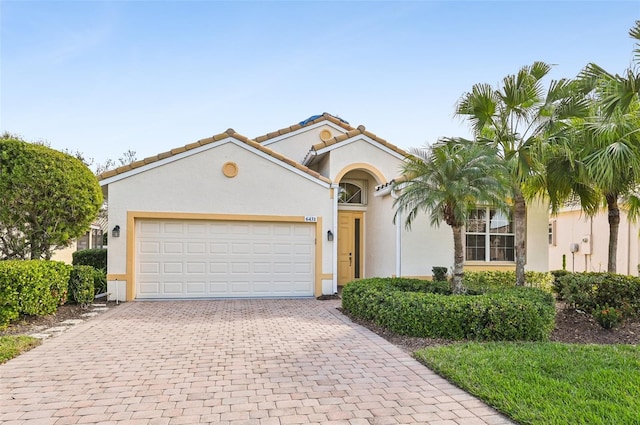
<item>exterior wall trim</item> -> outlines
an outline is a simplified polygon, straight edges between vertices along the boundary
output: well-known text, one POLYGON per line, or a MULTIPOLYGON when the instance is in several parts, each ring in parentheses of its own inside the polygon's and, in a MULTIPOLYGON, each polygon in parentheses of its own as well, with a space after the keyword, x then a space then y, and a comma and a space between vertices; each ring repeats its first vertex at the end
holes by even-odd
POLYGON ((304 216, 251 215, 241 214, 188 213, 184 212, 135 211, 127 211, 126 260, 126 274, 110 274, 108 280, 126 280, 126 301, 135 301, 136 288, 135 275, 135 225, 137 220, 148 219, 204 220, 231 221, 238 221, 304 223, 315 226, 315 260, 314 293, 315 297, 322 295, 322 278, 326 275, 322 273, 322 217, 317 217, 317 222, 308 222, 304 216))
POLYGON ((385 177, 377 168, 372 165, 368 163, 352 163, 343 168, 336 176, 333 181, 337 185, 347 173, 354 170, 364 170, 368 172, 376 178, 377 184, 381 184, 385 182, 385 177))

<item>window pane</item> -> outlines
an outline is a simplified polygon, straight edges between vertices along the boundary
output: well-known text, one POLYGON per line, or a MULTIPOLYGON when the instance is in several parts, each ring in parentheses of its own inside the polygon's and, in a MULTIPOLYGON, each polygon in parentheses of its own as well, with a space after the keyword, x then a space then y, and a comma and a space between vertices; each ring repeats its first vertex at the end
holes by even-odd
POLYGON ((513 222, 511 219, 510 214, 508 215, 501 211, 492 209, 490 212, 491 219, 490 220, 490 233, 513 233, 513 222))
POLYGON ((515 261, 514 236, 505 235, 495 236, 491 235, 490 238, 490 261, 515 261))
POLYGON ((339 198, 339 203, 358 204, 362 204, 362 191, 360 187, 354 184, 348 183, 340 183, 339 186, 342 190, 340 191, 339 198))
POLYGON ((486 253, 485 244, 485 235, 466 235, 466 260, 471 261, 486 261, 485 251, 486 253))
POLYGON ((466 231, 470 233, 486 233, 486 209, 476 209, 471 212, 468 223, 467 222, 467 227, 466 231))

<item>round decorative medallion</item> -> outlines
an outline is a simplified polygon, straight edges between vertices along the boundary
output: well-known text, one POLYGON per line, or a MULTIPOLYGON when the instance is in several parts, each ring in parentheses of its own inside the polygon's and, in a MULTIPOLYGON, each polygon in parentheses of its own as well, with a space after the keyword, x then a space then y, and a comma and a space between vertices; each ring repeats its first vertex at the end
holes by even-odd
POLYGON ((320 132, 320 139, 325 142, 329 140, 333 137, 330 131, 326 129, 325 129, 320 132))
POLYGON ((225 176, 229 178, 231 178, 235 177, 238 173, 238 167, 236 163, 234 162, 227 162, 222 166, 222 171, 225 176))

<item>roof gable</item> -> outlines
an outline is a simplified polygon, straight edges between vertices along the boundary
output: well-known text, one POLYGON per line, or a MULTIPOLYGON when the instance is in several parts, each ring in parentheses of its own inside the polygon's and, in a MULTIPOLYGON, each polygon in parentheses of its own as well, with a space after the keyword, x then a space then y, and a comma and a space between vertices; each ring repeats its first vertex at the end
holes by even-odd
POLYGON ((361 136, 365 136, 364 139, 371 141, 380 145, 385 149, 395 154, 400 158, 404 158, 409 155, 406 151, 392 144, 372 133, 366 130, 365 125, 361 125, 354 129, 353 129, 344 134, 337 136, 325 141, 313 145, 307 154, 302 163, 306 165, 310 164, 315 157, 319 155, 334 149, 342 145, 362 138, 361 136))
POLYGON ((236 132, 232 129, 228 129, 226 132, 215 135, 209 138, 199 140, 196 142, 131 163, 103 173, 97 177, 103 187, 113 182, 147 170, 161 166, 169 162, 182 158, 187 155, 196 154, 231 139, 240 142, 239 145, 249 149, 255 149, 265 156, 274 160, 288 167, 296 170, 324 183, 331 184, 330 180, 305 166, 278 153, 236 132))

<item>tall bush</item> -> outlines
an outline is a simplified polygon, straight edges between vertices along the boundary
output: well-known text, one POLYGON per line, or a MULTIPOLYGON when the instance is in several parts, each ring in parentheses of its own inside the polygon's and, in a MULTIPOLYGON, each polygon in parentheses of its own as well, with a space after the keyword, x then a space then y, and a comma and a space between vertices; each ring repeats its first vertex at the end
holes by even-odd
POLYGON ((82 306, 85 307, 94 300, 94 276, 96 271, 93 267, 84 265, 73 266, 70 276, 69 283, 69 292, 73 301, 82 306))
POLYGON ((71 240, 84 234, 91 223, 96 217, 103 200, 102 192, 96 178, 86 165, 76 158, 42 145, 34 144, 4 136, 0 140, 0 222, 0 259, 50 259, 53 250, 58 247, 66 246, 71 240))
POLYGON ((107 248, 96 248, 94 249, 88 249, 77 251, 72 254, 72 265, 86 265, 94 267, 95 269, 106 270, 107 268, 107 248))

